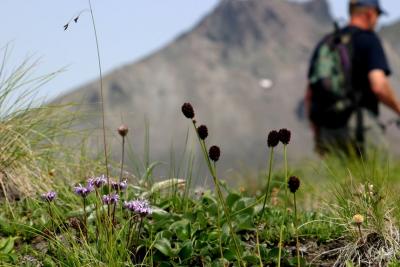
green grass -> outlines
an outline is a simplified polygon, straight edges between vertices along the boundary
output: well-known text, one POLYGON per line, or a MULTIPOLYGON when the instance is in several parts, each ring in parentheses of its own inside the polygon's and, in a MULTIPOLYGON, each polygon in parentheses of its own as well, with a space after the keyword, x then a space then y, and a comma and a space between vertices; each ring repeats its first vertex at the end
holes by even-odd
MULTIPOLYGON (((187 180, 172 179, 156 183, 151 170, 157 163, 148 163, 138 181, 130 178, 128 190, 121 197, 128 200, 146 197, 150 202, 154 211, 152 215, 144 218, 139 231, 139 221, 131 221, 133 217, 122 208, 122 202, 116 207, 116 224, 111 229, 107 221, 107 207, 102 208, 101 199, 93 193, 87 199, 88 234, 87 239, 83 229, 72 225, 83 221, 82 199, 74 193, 70 182, 61 181, 50 185, 51 189, 58 193, 57 199, 51 203, 51 215, 48 206, 39 196, 46 188, 39 187, 35 195, 28 195, 19 201, 2 202, 0 217, 0 235, 4 250, 0 245, 0 256, 4 262, 12 266, 35 266, 33 262, 39 262, 46 266, 224 266, 229 263, 245 266, 265 266, 277 264, 280 258, 283 266, 297 266, 295 247, 296 228, 293 223, 293 203, 285 200, 285 189, 284 170, 273 170, 271 188, 280 188, 279 192, 269 194, 265 211, 260 219, 264 195, 257 195, 247 190, 241 190, 229 187, 224 183, 220 183, 221 195, 216 194, 211 189, 196 194, 191 186, 193 163, 191 153, 185 153, 189 159, 180 168, 186 171, 187 180), (280 228, 284 227, 282 239, 283 249, 279 258, 280 228), (232 236, 232 230, 237 237, 236 247, 232 236), (221 205, 221 197, 226 206, 221 205)), ((370 247, 375 252, 368 256, 385 263, 397 261, 398 199, 395 193, 398 165, 390 165, 391 159, 375 157, 365 161, 349 159, 328 158, 318 164, 324 168, 289 168, 289 174, 300 173, 302 184, 298 193, 299 206, 298 231, 302 254, 301 264, 338 261, 337 267, 364 260, 365 256, 360 248, 360 238, 352 219, 355 214, 362 214, 365 218, 362 228, 363 239, 374 237, 385 246, 370 247), (384 248, 389 256, 383 259, 378 259, 378 252, 384 248), (320 182, 319 187, 311 187, 316 176, 320 182), (318 203, 310 209, 309 204, 314 201, 318 203)), ((77 182, 85 183, 84 177, 92 175, 100 171, 103 160, 99 157, 98 161, 80 161, 83 166, 65 165, 56 171, 60 174, 67 173, 69 177, 78 177, 77 182)), ((259 175, 259 184, 266 184, 265 175, 259 175)), ((107 187, 98 192, 100 197, 108 192, 107 187)), ((171 167, 171 173, 176 174, 175 167, 171 167)), ((53 154, 57 154, 58 147, 54 147, 53 154)), ((38 180, 29 180, 34 185, 38 180)), ((171 165, 176 166, 175 162, 171 159, 171 165)))
MULTIPOLYGON (((311 162, 306 166, 288 166, 287 175, 298 175, 302 182, 296 196, 298 203, 298 228, 295 227, 292 199, 286 197, 286 170, 276 167, 272 170, 270 191, 263 214, 262 209, 265 199, 263 189, 259 195, 248 188, 234 188, 219 180, 215 171, 217 164, 210 163, 211 173, 218 182, 221 192, 217 193, 211 188, 198 193, 190 186, 192 179, 199 179, 194 172, 192 147, 186 147, 176 164, 175 156, 171 156, 170 179, 162 181, 153 176, 153 169, 159 164, 148 160, 149 151, 145 152, 143 163, 138 161, 136 171, 139 177, 135 179, 133 174, 128 176, 128 187, 117 206, 114 225, 109 220, 107 206, 102 204, 101 197, 109 192, 107 186, 87 197, 85 214, 82 205, 82 198, 73 193, 73 185, 78 182, 86 184, 85 177, 97 175, 104 169, 102 156, 92 160, 86 156, 88 149, 83 142, 78 153, 65 152, 62 143, 46 146, 62 135, 80 135, 68 131, 56 134, 45 127, 52 127, 51 123, 38 123, 42 138, 38 143, 35 135, 25 135, 23 141, 31 146, 28 155, 35 155, 35 165, 26 161, 33 159, 25 155, 16 157, 10 152, 10 156, 15 158, 9 170, 14 169, 17 173, 23 168, 24 185, 32 189, 19 192, 20 201, 5 200, 0 203, 0 259, 4 266, 102 266, 226 266, 231 263, 235 266, 268 266, 272 265, 297 266, 296 249, 296 232, 299 236, 301 265, 322 263, 340 266, 355 265, 368 259, 378 263, 395 265, 398 261, 398 219, 400 215, 397 196, 399 165, 381 154, 362 161, 351 158, 328 157, 318 162, 311 162), (123 209, 123 200, 148 198, 153 210, 152 216, 140 217, 123 209), (40 194, 51 189, 58 193, 56 201, 49 203, 40 199, 40 194), (363 215, 365 220, 361 226, 362 238, 352 220, 355 214, 363 215), (184 173, 187 180, 173 178, 178 173, 184 173), (38 177, 29 176, 37 170, 38 177), (279 252, 280 240, 284 248, 279 252), (84 224, 87 217, 87 235, 84 224)), ((264 189, 267 181, 264 173, 253 179, 264 189)), ((24 109, 26 122, 33 120, 27 115, 31 112, 37 117, 37 107, 24 109)), ((113 174, 118 178, 119 166, 114 163, 113 174)), ((21 125, 24 120, 6 120, 11 125, 16 122, 21 125)), ((59 114, 51 113, 55 122, 59 114)), ((48 115, 43 115, 44 122, 48 115)), ((15 186, 8 184, 6 188, 15 186)))

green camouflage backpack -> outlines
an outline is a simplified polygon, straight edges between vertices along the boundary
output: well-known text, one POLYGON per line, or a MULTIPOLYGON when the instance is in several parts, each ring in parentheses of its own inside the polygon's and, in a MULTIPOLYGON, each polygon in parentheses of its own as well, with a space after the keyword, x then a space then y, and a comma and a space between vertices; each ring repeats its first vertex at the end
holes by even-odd
POLYGON ((355 110, 357 106, 357 96, 351 85, 352 59, 352 37, 355 31, 347 30, 343 30, 336 28, 334 32, 326 36, 317 47, 314 53, 310 68, 309 77, 309 82, 311 90, 311 102, 310 119, 316 125, 331 128, 338 128, 346 125, 351 115, 355 110))

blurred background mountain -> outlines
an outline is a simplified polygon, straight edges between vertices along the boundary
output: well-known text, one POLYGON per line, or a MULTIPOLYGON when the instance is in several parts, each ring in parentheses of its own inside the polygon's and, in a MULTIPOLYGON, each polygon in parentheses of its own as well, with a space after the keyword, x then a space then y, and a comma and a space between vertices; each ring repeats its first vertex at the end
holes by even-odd
MULTIPOLYGON (((110 131, 109 143, 114 156, 119 155, 119 139, 112 133, 123 122, 131 128, 129 139, 135 148, 142 151, 145 134, 144 117, 149 120, 151 158, 155 160, 170 161, 171 146, 179 153, 184 149, 185 137, 190 125, 180 112, 183 102, 191 102, 194 106, 198 123, 207 125, 210 133, 208 144, 218 144, 222 150, 221 162, 224 169, 235 168, 240 165, 259 167, 264 165, 267 153, 266 137, 271 129, 288 128, 293 134, 289 156, 296 161, 313 157, 312 137, 303 108, 303 97, 306 85, 306 73, 311 52, 319 39, 334 28, 327 1, 323 0, 314 0, 304 3, 275 0, 220 1, 217 7, 192 29, 181 35, 162 49, 139 61, 117 69, 104 76, 106 123, 110 131)), ((90 114, 89 118, 82 122, 81 127, 87 127, 88 123, 95 129, 100 129, 100 100, 99 81, 94 81, 58 98, 55 102, 76 102, 85 114, 90 114)), ((379 33, 384 41, 386 52, 393 70, 392 82, 399 89, 400 53, 400 22, 381 28, 379 33)), ((400 139, 399 130, 392 126, 387 134, 395 152, 400 152, 400 139)), ((92 146, 101 148, 101 135, 99 130, 94 130, 90 140, 92 146)), ((382 120, 395 116, 383 109, 382 120)), ((196 147, 196 143, 189 141, 189 147, 196 147)))

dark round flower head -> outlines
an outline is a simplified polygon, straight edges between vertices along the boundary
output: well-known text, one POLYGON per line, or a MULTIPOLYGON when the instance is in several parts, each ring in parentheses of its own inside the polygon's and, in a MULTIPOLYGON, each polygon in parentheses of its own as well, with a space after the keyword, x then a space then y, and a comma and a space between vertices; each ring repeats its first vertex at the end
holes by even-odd
POLYGON ((215 162, 219 160, 220 154, 220 149, 219 147, 214 145, 215 146, 211 146, 209 150, 209 156, 211 160, 215 162))
POLYGON ((288 181, 288 187, 292 193, 295 193, 298 189, 300 185, 300 180, 299 178, 295 176, 291 176, 288 181))
POLYGON ((119 126, 117 130, 120 135, 120 136, 125 137, 127 134, 129 130, 127 126, 123 124, 120 126, 119 126))
POLYGON ((191 104, 189 103, 184 103, 182 106, 181 110, 185 117, 189 119, 193 119, 195 115, 194 112, 194 110, 191 104))
POLYGON ((200 139, 205 140, 207 138, 208 134, 208 130, 206 126, 204 125, 200 125, 197 129, 198 134, 200 139))
POLYGON ((279 140, 285 145, 289 144, 291 136, 291 132, 285 128, 284 129, 280 129, 279 132, 279 140))
POLYGON ((279 134, 276 130, 273 130, 269 132, 268 137, 267 144, 268 142, 268 147, 276 147, 279 143, 280 139, 280 135, 279 134))

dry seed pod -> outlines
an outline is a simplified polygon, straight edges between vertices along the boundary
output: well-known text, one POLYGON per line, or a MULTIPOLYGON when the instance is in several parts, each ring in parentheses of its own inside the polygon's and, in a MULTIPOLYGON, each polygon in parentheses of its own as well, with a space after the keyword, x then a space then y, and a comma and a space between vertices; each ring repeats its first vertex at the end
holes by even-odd
POLYGON ((119 134, 123 137, 125 137, 127 134, 129 130, 127 126, 125 124, 121 124, 123 125, 119 126, 117 130, 119 134))

